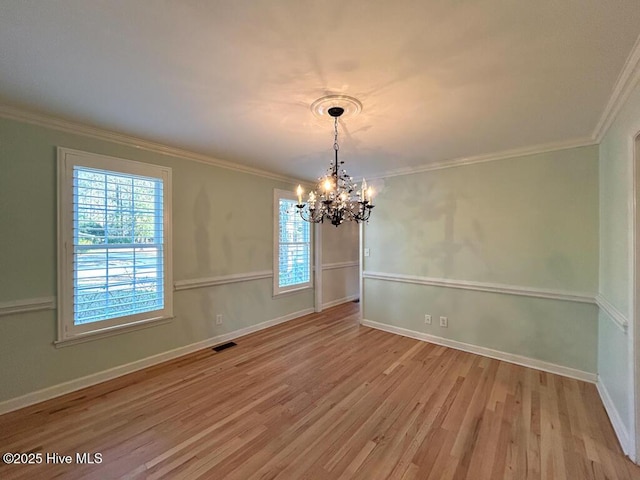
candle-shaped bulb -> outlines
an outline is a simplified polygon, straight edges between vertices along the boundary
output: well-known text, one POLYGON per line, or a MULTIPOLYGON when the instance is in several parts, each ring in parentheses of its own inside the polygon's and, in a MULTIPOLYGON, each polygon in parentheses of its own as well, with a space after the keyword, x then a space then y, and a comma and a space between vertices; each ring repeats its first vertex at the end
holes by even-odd
POLYGON ((332 183, 330 179, 328 178, 326 178, 324 182, 324 190, 328 192, 332 190, 332 183))
POLYGON ((297 192, 298 204, 298 205, 302 205, 302 198, 303 190, 301 186, 302 185, 298 185, 296 192, 297 192))
POLYGON ((362 201, 366 201, 367 186, 366 179, 363 178, 363 180, 361 190, 361 197, 362 201))
POLYGON ((374 191, 372 187, 368 187, 367 192, 367 200, 371 203, 372 203, 374 191))

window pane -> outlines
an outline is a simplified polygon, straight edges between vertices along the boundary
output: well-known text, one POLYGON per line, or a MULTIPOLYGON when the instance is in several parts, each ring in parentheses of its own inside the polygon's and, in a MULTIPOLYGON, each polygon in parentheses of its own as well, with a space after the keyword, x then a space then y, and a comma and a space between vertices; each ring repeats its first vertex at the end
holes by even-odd
POLYGON ((310 224, 302 219, 297 211, 295 200, 280 198, 278 208, 279 219, 278 272, 278 286, 282 288, 302 284, 309 283, 311 274, 310 267, 310 224))
POLYGON ((141 177, 75 166, 74 171, 73 217, 74 221, 74 321, 76 325, 130 315, 164 308, 163 251, 163 184, 160 179, 141 177))

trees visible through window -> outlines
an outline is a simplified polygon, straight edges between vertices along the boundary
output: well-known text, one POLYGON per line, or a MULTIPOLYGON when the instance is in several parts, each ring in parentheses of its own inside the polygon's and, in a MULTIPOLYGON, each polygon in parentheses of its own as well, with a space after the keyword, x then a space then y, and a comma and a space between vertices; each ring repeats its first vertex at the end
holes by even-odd
POLYGON ((76 291, 74 301, 74 323, 79 324, 103 320, 163 308, 163 229, 162 180, 149 177, 136 177, 76 166, 74 170, 74 220, 78 226, 74 240, 74 282, 76 291))
POLYGON ((310 224, 302 219, 297 211, 295 197, 291 192, 276 190, 274 197, 276 223, 274 227, 276 231, 276 239, 274 247, 277 253, 275 261, 274 276, 274 294, 311 287, 311 245, 310 224))
POLYGON ((117 159, 108 159, 104 157, 61 149, 60 230, 64 243, 60 262, 61 274, 61 339, 104 329, 169 316, 171 312, 171 287, 168 226, 169 216, 167 200, 170 196, 170 169, 117 159))

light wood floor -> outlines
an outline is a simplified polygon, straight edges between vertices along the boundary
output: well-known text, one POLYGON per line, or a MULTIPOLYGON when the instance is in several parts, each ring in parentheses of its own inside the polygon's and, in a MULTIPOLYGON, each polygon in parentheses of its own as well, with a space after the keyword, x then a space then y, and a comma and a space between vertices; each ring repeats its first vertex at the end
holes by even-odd
POLYGON ((0 479, 122 479, 323 479, 472 479, 640 479, 640 470, 622 455, 594 385, 374 330, 357 324, 357 304, 347 304, 241 338, 237 346, 219 353, 204 351, 0 417, 0 452, 35 452, 73 455, 77 452, 101 452, 104 461, 97 465, 0 465, 0 479))

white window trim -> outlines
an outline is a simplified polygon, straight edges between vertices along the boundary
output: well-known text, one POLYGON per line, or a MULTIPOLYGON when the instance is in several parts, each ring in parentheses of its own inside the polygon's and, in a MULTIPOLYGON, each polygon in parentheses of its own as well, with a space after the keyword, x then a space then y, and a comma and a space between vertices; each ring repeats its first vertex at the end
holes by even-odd
POLYGON ((297 201, 297 198, 293 191, 274 189, 273 202, 273 296, 275 297, 287 294, 308 290, 313 288, 313 255, 314 249, 313 240, 313 224, 310 224, 310 234, 309 261, 310 281, 305 283, 284 287, 279 287, 279 200, 282 198, 297 201))
POLYGON ((57 151, 58 188, 57 203, 58 217, 57 221, 58 235, 58 291, 57 322, 58 332, 56 346, 64 346, 109 336, 158 324, 164 323, 173 318, 172 224, 172 172, 171 168, 59 147, 57 151), (107 320, 79 326, 74 325, 73 313, 73 170, 74 165, 163 179, 163 223, 164 233, 163 254, 164 276, 164 308, 159 312, 148 312, 129 316, 114 320, 107 320))

